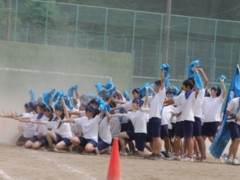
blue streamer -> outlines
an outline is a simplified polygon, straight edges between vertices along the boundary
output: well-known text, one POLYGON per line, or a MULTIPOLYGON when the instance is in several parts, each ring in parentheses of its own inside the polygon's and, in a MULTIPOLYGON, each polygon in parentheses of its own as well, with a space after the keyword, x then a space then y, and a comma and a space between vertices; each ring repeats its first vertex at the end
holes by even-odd
POLYGON ((96 84, 95 82, 95 87, 97 91, 97 93, 100 93, 103 89, 102 85, 100 84, 102 83, 97 82, 96 84))
POLYGON ((114 85, 112 81, 108 81, 104 86, 105 89, 108 90, 114 87, 114 85))
POLYGON ((167 64, 162 64, 160 68, 160 69, 165 71, 165 88, 168 88, 169 86, 169 78, 170 66, 167 64))
POLYGON ((53 88, 50 92, 44 91, 43 95, 43 99, 46 105, 47 103, 47 106, 50 102, 51 96, 53 94, 55 94, 56 90, 54 89, 53 88))

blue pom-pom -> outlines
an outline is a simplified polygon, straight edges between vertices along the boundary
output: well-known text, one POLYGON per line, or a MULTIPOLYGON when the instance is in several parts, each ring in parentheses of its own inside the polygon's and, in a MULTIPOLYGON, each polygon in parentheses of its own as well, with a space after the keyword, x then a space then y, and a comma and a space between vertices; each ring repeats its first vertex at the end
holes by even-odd
POLYGON ((226 83, 227 79, 225 75, 222 75, 215 81, 220 82, 220 80, 224 80, 224 83, 226 83))
POLYGON ((201 63, 200 60, 201 59, 196 59, 198 60, 194 60, 189 66, 188 73, 188 78, 192 78, 194 74, 194 66, 199 67, 201 63))
POLYGON ((102 85, 100 84, 102 83, 97 82, 96 84, 95 82, 95 87, 97 91, 97 93, 101 92, 103 89, 102 85))
POLYGON ((130 97, 129 93, 125 90, 123 93, 124 96, 127 101, 130 101, 130 97))
POLYGON ((108 81, 104 86, 105 89, 108 90, 114 87, 114 85, 112 81, 108 81))
POLYGON ((31 89, 28 91, 30 95, 30 101, 32 102, 36 102, 36 90, 35 89, 31 89))

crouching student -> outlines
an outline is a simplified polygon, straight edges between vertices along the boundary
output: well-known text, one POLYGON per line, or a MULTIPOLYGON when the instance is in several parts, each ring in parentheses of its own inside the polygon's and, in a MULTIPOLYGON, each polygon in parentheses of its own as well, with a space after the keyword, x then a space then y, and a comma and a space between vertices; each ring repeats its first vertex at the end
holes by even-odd
POLYGON ((108 147, 111 145, 112 141, 112 136, 110 128, 110 116, 108 112, 106 112, 101 119, 98 124, 98 141, 97 148, 100 154, 102 154, 108 152, 108 147))
POLYGON ((64 101, 63 99, 62 101, 62 106, 56 107, 55 110, 55 116, 56 116, 53 120, 53 121, 47 123, 48 128, 48 132, 46 134, 46 138, 48 142, 50 150, 53 150, 57 152, 60 151, 64 151, 69 150, 69 147, 71 144, 72 133, 70 124, 66 124, 62 122, 65 120, 63 119, 68 118, 68 110, 64 101))
POLYGON ((99 154, 99 152, 97 148, 98 136, 98 124, 100 120, 102 117, 103 113, 101 113, 98 115, 97 116, 98 109, 96 109, 88 105, 86 105, 86 116, 81 118, 77 118, 73 119, 73 118, 62 121, 65 123, 76 123, 76 125, 80 125, 82 127, 83 135, 81 136, 76 136, 71 138, 71 142, 74 147, 80 147, 78 146, 84 147, 85 152, 90 153, 94 152, 97 154, 99 154))
MULTIPOLYGON (((21 136, 17 139, 16 144, 18 146, 22 146, 29 140, 34 136, 36 129, 36 125, 32 123, 28 122, 24 123, 21 123, 22 125, 23 132, 21 136)), ((33 112, 34 107, 33 103, 29 102, 24 105, 25 112, 21 114, 17 115, 13 114, 10 114, 0 115, 0 117, 5 118, 11 118, 15 119, 19 118, 26 119, 34 119, 35 115, 33 112)))
MULTIPOLYGON (((25 143, 25 148, 31 148, 36 150, 40 148, 45 145, 46 145, 47 142, 45 138, 44 137, 46 133, 46 126, 43 124, 37 124, 35 133, 33 137, 25 143)), ((33 123, 36 121, 46 122, 49 119, 44 115, 44 111, 45 105, 42 103, 38 103, 36 106, 36 116, 28 118, 15 118, 21 122, 29 123, 33 123)))
POLYGON ((119 134, 119 138, 121 146, 121 152, 119 152, 123 155, 128 155, 126 154, 126 150, 125 143, 126 139, 130 139, 130 138, 134 139, 139 156, 144 157, 150 155, 144 152, 145 142, 147 134, 146 119, 146 114, 141 107, 143 105, 143 101, 141 99, 137 98, 132 101, 132 106, 133 104, 134 111, 131 111, 126 114, 113 114, 112 116, 122 117, 126 117, 130 119, 132 123, 134 128, 134 133, 132 134, 127 133, 129 132, 122 132, 119 134))
POLYGON ((228 105, 227 110, 228 117, 227 124, 228 129, 229 129, 232 141, 229 149, 228 160, 227 158, 226 163, 236 165, 240 165, 240 163, 237 157, 237 154, 240 141, 240 99, 239 97, 237 98, 232 99, 228 105))

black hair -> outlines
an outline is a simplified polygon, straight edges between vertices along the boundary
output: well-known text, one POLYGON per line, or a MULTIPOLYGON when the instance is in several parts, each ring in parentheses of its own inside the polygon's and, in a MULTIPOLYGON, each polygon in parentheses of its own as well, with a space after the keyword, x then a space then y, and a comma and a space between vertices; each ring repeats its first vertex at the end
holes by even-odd
POLYGON ((194 85, 193 81, 189 79, 187 81, 186 79, 183 83, 183 85, 190 88, 191 89, 193 89, 194 85))
POLYGON ((209 92, 206 90, 205 91, 205 97, 210 97, 211 96, 209 92))
POLYGON ((156 80, 154 84, 156 84, 158 86, 162 85, 161 84, 161 80, 157 80, 157 82, 156 80))
POLYGON ((55 111, 61 111, 62 113, 61 117, 59 117, 63 120, 65 116, 64 109, 62 106, 59 106, 55 108, 55 111))
POLYGON ((36 107, 40 107, 43 111, 46 105, 45 104, 40 102, 40 103, 37 104, 36 107))
POLYGON ((215 86, 211 88, 211 90, 215 90, 217 92, 216 95, 218 98, 221 94, 221 88, 219 86, 215 86))
MULTIPOLYGON (((188 80, 193 84, 193 88, 195 86, 195 82, 194 78, 190 77, 192 78, 188 78, 188 80)), ((192 89, 192 88, 191 87, 191 89, 192 89)))

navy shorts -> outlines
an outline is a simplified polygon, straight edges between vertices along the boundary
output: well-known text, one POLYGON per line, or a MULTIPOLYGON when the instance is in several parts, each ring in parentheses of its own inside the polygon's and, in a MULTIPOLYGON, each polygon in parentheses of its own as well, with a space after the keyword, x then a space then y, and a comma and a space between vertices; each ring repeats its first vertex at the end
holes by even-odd
POLYGON ((134 140, 134 131, 130 130, 127 130, 126 133, 128 136, 130 140, 134 140))
POLYGON ((183 129, 184 131, 183 132, 184 138, 192 138, 193 136, 193 130, 194 122, 192 121, 185 120, 184 123, 183 129))
POLYGON ((28 141, 29 140, 31 140, 31 138, 27 138, 22 135, 18 138, 18 142, 20 142, 24 143, 28 141))
POLYGON ((175 136, 181 138, 185 137, 184 136, 183 131, 184 133, 184 121, 179 121, 181 122, 177 122, 175 126, 175 136))
POLYGON ((80 142, 80 146, 83 146, 84 147, 89 143, 93 145, 93 147, 96 147, 97 146, 97 142, 91 139, 87 139, 83 137, 79 137, 80 142))
POLYGON ((148 137, 153 138, 157 137, 161 137, 161 119, 156 117, 154 117, 150 119, 148 123, 148 130, 147 128, 148 137))
POLYGON ((42 136, 39 140, 38 136, 35 135, 29 140, 34 143, 38 141, 43 145, 47 145, 48 143, 46 136, 42 136))
POLYGON ((134 137, 136 149, 139 151, 144 151, 145 146, 146 134, 144 133, 134 133, 134 137))
POLYGON ((228 122, 227 125, 228 130, 229 129, 232 141, 233 140, 239 138, 240 138, 240 126, 237 124, 233 122, 228 122))
POLYGON ((110 145, 102 140, 99 136, 98 139, 97 147, 99 151, 100 149, 100 151, 105 149, 109 147, 110 145))
POLYGON ((133 125, 131 121, 127 122, 129 123, 125 123, 121 124, 121 132, 128 131, 134 131, 134 129, 133 125))
POLYGON ((218 128, 219 122, 205 122, 207 123, 203 123, 202 130, 202 136, 213 137, 216 135, 218 128))
POLYGON ((197 117, 194 117, 195 120, 193 128, 193 136, 198 137, 198 136, 202 136, 202 131, 201 122, 201 118, 197 117))
POLYGON ((168 125, 162 125, 161 128, 161 137, 162 139, 170 137, 169 136, 169 134, 168 125))
POLYGON ((57 134, 56 133, 57 142, 55 142, 56 144, 62 141, 64 142, 66 146, 70 146, 71 144, 71 140, 68 138, 63 138, 61 135, 57 134))

